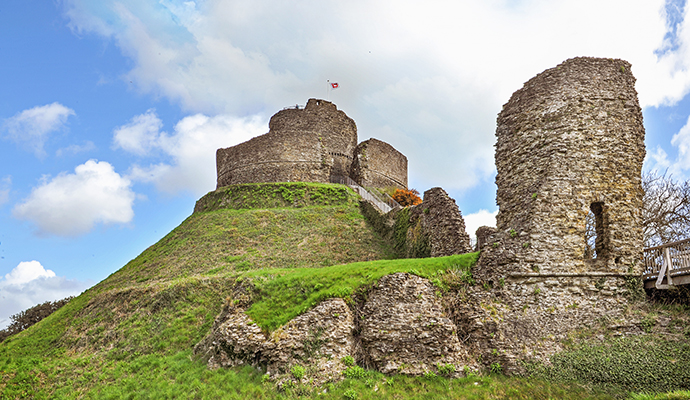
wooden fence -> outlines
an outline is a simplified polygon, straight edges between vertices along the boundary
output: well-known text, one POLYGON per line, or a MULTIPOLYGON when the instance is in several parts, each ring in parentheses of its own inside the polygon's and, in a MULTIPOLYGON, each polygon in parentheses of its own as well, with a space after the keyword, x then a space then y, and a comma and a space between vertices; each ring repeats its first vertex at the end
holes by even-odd
POLYGON ((643 278, 646 288, 667 289, 671 286, 690 284, 690 238, 679 241, 645 249, 643 257, 645 269, 643 273, 643 278))

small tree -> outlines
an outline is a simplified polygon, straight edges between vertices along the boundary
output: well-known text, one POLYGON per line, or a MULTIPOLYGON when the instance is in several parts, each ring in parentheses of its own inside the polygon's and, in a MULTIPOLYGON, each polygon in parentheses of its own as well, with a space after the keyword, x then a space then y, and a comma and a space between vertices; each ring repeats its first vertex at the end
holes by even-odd
POLYGON ((650 247, 683 239, 689 237, 690 233, 690 183, 686 181, 675 181, 666 171, 660 175, 657 171, 651 171, 643 174, 642 183, 644 192, 642 216, 643 234, 645 247, 650 247))
POLYGON ((53 301, 55 302, 48 301, 30 308, 12 316, 9 317, 13 321, 9 326, 3 330, 0 330, 0 343, 8 337, 18 333, 24 330, 48 316, 69 302, 73 298, 72 296, 61 300, 53 301))
POLYGON ((408 190, 404 189, 396 189, 392 196, 393 199, 399 204, 404 207, 409 206, 416 205, 422 203, 422 199, 419 197, 419 193, 417 190, 413 189, 408 190))

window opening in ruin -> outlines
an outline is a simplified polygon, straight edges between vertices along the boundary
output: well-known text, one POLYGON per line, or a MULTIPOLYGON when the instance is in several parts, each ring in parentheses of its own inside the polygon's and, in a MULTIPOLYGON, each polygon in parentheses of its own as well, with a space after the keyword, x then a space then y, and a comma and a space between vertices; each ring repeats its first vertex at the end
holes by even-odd
POLYGON ((590 204, 590 209, 586 218, 585 241, 586 242, 585 255, 585 259, 596 259, 603 256, 605 251, 604 246, 605 229, 604 225, 603 206, 603 202, 595 202, 590 204))

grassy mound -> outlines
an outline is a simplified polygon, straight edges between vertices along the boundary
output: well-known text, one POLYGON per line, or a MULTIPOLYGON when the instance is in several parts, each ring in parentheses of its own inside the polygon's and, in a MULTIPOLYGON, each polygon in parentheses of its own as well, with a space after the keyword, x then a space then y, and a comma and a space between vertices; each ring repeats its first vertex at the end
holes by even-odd
MULTIPOLYGON (((611 398, 605 393, 595 392, 572 383, 552 383, 557 380, 594 378, 566 373, 568 366, 591 362, 595 371, 609 354, 604 352, 599 361, 586 359, 596 353, 565 353, 560 370, 542 371, 542 379, 524 379, 495 376, 473 376, 452 380, 432 374, 422 377, 385 376, 370 370, 340 383, 317 389, 304 384, 278 393, 272 383, 265 382, 261 372, 251 368, 208 370, 203 363, 193 358, 191 348, 206 335, 225 302, 241 298, 249 307, 248 314, 266 330, 274 329, 328 297, 352 298, 384 275, 402 271, 429 278, 443 292, 472 282, 470 270, 478 254, 428 259, 392 260, 394 252, 364 218, 355 193, 342 185, 294 184, 268 184, 231 187, 212 192, 198 202, 196 212, 175 229, 114 274, 35 325, 0 344, 0 400, 23 398, 50 399, 188 398, 267 399, 292 398, 358 399, 377 398, 387 399, 440 398, 456 399, 611 398)), ((666 360, 686 364, 684 357, 666 360)), ((625 358, 617 366, 636 361, 625 358)), ((667 350, 687 352, 686 347, 667 350)))
POLYGON ((245 277, 252 278, 258 293, 257 299, 246 312, 264 330, 274 330, 298 315, 303 313, 327 298, 339 297, 351 302, 351 296, 384 276, 400 272, 407 272, 429 279, 441 288, 447 286, 445 281, 451 277, 458 277, 467 281, 471 279, 470 267, 476 263, 479 253, 459 255, 435 258, 391 260, 364 262, 314 269, 255 271, 247 273, 245 277), (451 270, 450 276, 445 274, 451 270))
MULTIPOLYGON (((393 258, 394 254, 388 243, 369 227, 360 209, 359 203, 354 193, 343 185, 302 184, 286 184, 292 191, 292 198, 297 198, 297 193, 307 193, 302 196, 313 197, 317 192, 321 203, 329 202, 336 204, 331 206, 314 205, 310 206, 250 209, 233 209, 241 204, 230 201, 236 197, 233 186, 206 195, 200 202, 226 205, 223 207, 201 207, 212 211, 196 212, 166 236, 95 287, 98 291, 119 288, 156 284, 185 277, 202 276, 222 276, 243 271, 272 268, 284 268, 321 267, 352 262, 393 258), (223 194, 227 195, 227 201, 212 200, 223 194)), ((252 190, 263 192, 268 200, 260 203, 262 207, 273 204, 273 198, 266 193, 282 193, 278 184, 238 185, 237 192, 243 195, 252 190)))

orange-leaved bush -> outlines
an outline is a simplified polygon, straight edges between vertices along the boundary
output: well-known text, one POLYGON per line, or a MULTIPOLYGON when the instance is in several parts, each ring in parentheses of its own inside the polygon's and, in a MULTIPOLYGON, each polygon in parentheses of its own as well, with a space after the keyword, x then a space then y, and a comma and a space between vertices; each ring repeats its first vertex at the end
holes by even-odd
POLYGON ((419 197, 419 193, 417 190, 413 189, 408 190, 404 189, 396 189, 392 196, 393 199, 399 204, 404 207, 407 206, 416 205, 422 203, 422 199, 419 197))

